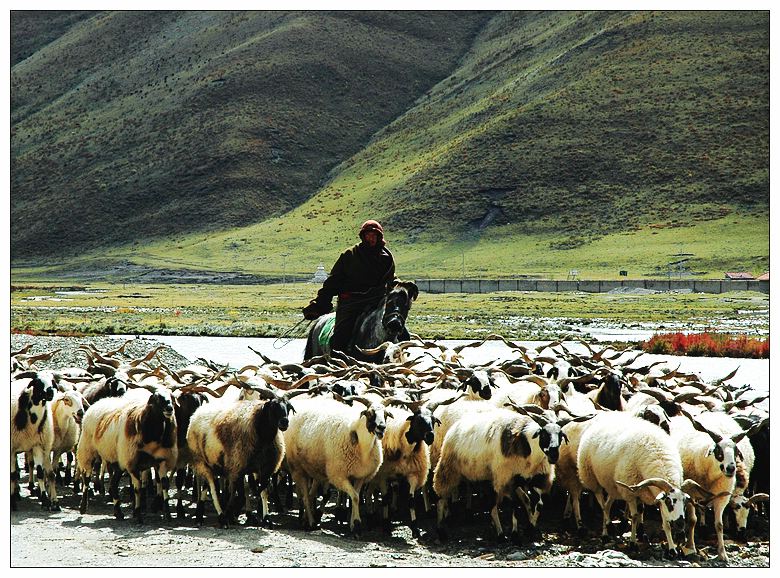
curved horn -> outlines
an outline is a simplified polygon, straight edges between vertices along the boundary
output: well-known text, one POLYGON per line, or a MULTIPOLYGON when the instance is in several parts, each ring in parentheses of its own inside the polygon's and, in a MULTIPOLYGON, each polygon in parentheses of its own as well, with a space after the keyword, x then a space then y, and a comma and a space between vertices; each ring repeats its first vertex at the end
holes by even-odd
POLYGON ((686 411, 680 407, 680 412, 686 417, 687 417, 695 429, 698 431, 708 434, 717 445, 722 440, 722 436, 717 433, 710 430, 704 426, 697 420, 686 411))
POLYGON ((674 487, 667 481, 661 478, 648 478, 635 485, 630 485, 615 479, 616 483, 628 489, 632 492, 635 493, 640 490, 649 486, 655 486, 666 492, 674 491, 674 487))
POLYGON ((443 400, 443 401, 434 402, 428 401, 425 405, 429 410, 432 413, 439 407, 443 405, 448 405, 453 403, 460 399, 466 395, 465 393, 462 393, 452 398, 443 400))
POLYGON ((370 349, 364 349, 356 345, 355 347, 360 353, 372 355, 380 352, 384 352, 391 344, 391 342, 387 341, 374 348, 370 349))
POLYGON ((757 493, 750 497, 745 504, 748 507, 756 503, 761 502, 769 501, 770 497, 769 494, 763 493, 757 493))

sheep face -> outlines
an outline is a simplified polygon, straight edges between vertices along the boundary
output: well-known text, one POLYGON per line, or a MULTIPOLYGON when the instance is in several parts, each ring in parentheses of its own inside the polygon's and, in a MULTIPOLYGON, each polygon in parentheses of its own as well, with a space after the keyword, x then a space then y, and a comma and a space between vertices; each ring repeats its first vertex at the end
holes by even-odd
POLYGON ((84 414, 83 398, 77 392, 67 392, 62 396, 63 403, 68 409, 69 413, 73 416, 76 423, 80 424, 84 414))
POLYGON ((163 388, 158 388, 150 397, 147 403, 152 406, 156 407, 163 415, 166 419, 170 419, 174 414, 174 406, 170 391, 163 388))
POLYGON ((559 455, 559 449, 562 443, 569 443, 568 438, 559 425, 555 423, 549 423, 543 426, 533 434, 532 438, 538 438, 539 447, 546 456, 550 464, 554 464, 558 461, 559 455))
POLYGON ((286 431, 289 426, 289 415, 295 411, 291 403, 284 399, 280 399, 267 402, 270 419, 272 424, 277 424, 278 429, 281 431, 286 431))
POLYGON ((491 399, 492 395, 491 387, 496 387, 492 380, 485 371, 477 371, 463 383, 459 389, 466 390, 470 388, 474 394, 485 400, 491 399))
POLYGON ((386 430, 386 413, 388 413, 383 406, 377 405, 373 405, 367 409, 362 411, 360 415, 366 417, 366 423, 368 432, 374 434, 377 438, 381 440, 386 430))
POLYGON ((657 404, 652 404, 643 408, 643 410, 637 415, 642 419, 659 426, 669 435, 671 431, 671 426, 669 417, 662 407, 657 404))
POLYGON ((720 469, 727 478, 735 477, 737 466, 736 462, 737 457, 742 458, 740 451, 734 442, 730 438, 725 438, 711 446, 707 453, 708 456, 711 455, 718 461, 720 469))
POLYGON ((407 418, 410 423, 409 428, 405 435, 408 442, 411 445, 424 441, 429 446, 433 443, 434 437, 433 429, 435 422, 442 423, 436 418, 424 407, 420 412, 412 415, 407 418))
POLYGON ((120 397, 124 395, 127 391, 127 387, 125 383, 121 380, 115 377, 110 377, 106 382, 108 394, 109 397, 120 397))
POLYGON ((691 498, 681 490, 677 489, 673 489, 667 492, 663 491, 655 496, 655 501, 659 508, 662 520, 668 522, 673 534, 679 534, 684 532, 686 526, 685 513, 687 501, 691 498))
POLYGON ((621 396, 622 392, 622 382, 620 376, 614 373, 610 373, 605 377, 601 387, 601 391, 597 398, 598 403, 602 406, 614 410, 621 410, 622 402, 621 396))
POLYGON ((31 380, 26 389, 31 389, 30 395, 29 397, 31 405, 41 405, 47 401, 51 401, 53 398, 56 391, 57 391, 56 386, 51 376, 46 374, 39 374, 31 380))

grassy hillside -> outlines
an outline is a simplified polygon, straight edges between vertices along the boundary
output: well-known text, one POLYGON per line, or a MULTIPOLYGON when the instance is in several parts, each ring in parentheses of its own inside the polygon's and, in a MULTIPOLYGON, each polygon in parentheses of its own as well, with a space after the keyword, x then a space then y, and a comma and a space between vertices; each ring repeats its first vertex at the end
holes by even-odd
MULTIPOLYGON (((326 180, 302 193, 293 179, 295 166, 284 166, 285 179, 273 211, 290 210, 267 220, 266 204, 250 219, 233 214, 232 224, 261 223, 218 231, 228 214, 213 196, 206 195, 202 213, 187 212, 187 226, 181 230, 182 212, 157 211, 172 223, 167 239, 115 245, 79 256, 81 266, 114 260, 171 268, 238 270, 261 274, 312 272, 321 261, 327 269, 344 247, 355 242, 358 224, 370 216, 383 222, 403 276, 505 276, 524 273, 564 279, 569 269, 578 269, 582 277, 615 277, 618 270, 628 270, 631 277, 662 274, 676 253, 692 253, 691 268, 712 278, 732 269, 762 272, 768 268, 769 231, 769 23, 768 12, 501 12, 487 19, 463 16, 478 34, 444 79, 422 92, 400 112, 383 116, 384 125, 353 154, 341 148, 329 158, 334 165, 326 180), (197 223, 206 213, 215 229, 204 231, 197 223)), ((214 189, 231 198, 241 189, 234 180, 214 181, 214 189)), ((339 116, 368 105, 362 95, 339 104, 339 116)), ((129 199, 122 222, 137 234, 140 218, 127 218, 137 201, 129 199)), ((313 129, 300 142, 306 145, 331 138, 313 129)), ((245 174, 266 174, 267 163, 254 163, 245 174)), ((283 110, 284 118, 295 117, 300 100, 283 110)), ((208 171, 193 175, 193 183, 211 182, 208 171)), ((247 135, 238 133, 234 138, 239 149, 247 135)), ((294 53, 290 66, 297 66, 302 53, 294 53)), ((366 86, 375 86, 376 73, 370 74, 366 86)), ((382 39, 373 38, 378 51, 382 39)))
POLYGON ((361 149, 371 135, 395 118, 452 69, 488 15, 470 12, 103 12, 88 18, 65 19, 58 13, 12 14, 11 28, 15 54, 28 55, 11 69, 12 258, 61 256, 120 242, 144 242, 149 238, 256 223, 292 208, 312 195, 334 166, 361 149), (26 42, 24 30, 36 29, 36 43, 26 42))

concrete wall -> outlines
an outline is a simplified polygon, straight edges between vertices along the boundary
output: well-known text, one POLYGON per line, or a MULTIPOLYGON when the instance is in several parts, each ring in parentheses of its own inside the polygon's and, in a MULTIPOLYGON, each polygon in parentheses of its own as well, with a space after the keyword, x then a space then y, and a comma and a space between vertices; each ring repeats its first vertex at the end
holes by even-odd
POLYGON ((769 294, 769 281, 719 280, 671 280, 659 279, 637 280, 589 280, 571 281, 520 279, 485 280, 477 279, 451 280, 431 279, 415 281, 420 291, 434 293, 487 293, 501 291, 526 291, 559 292, 575 291, 586 292, 606 292, 623 287, 645 289, 660 291, 690 291, 704 293, 723 293, 731 291, 754 291, 769 294))

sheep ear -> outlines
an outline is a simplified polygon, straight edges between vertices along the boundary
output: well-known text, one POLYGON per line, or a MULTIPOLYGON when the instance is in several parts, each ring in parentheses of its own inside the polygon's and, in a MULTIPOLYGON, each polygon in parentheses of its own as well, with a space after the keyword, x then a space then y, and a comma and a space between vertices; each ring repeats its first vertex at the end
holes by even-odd
POLYGON ((442 422, 441 421, 440 419, 434 416, 432 417, 434 425, 438 425, 440 426, 442 422))
POLYGON ((538 438, 542 430, 540 427, 532 436, 532 439, 538 438))
POLYGON ((565 442, 565 443, 569 444, 569 439, 563 431, 561 431, 561 437, 565 442))
POLYGON ((411 422, 413 420, 414 416, 415 415, 410 415, 410 416, 406 418, 406 422, 407 421, 411 422))

